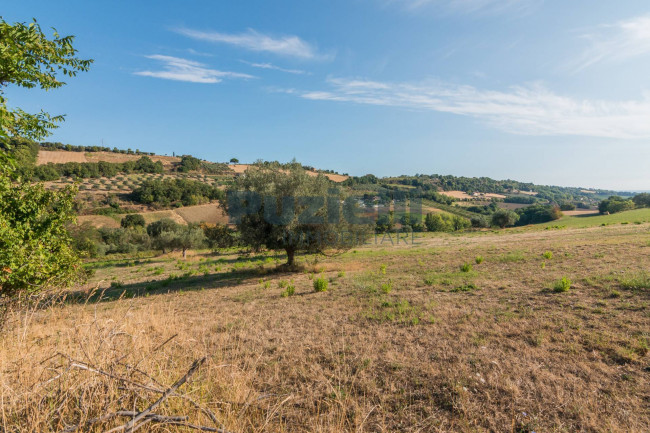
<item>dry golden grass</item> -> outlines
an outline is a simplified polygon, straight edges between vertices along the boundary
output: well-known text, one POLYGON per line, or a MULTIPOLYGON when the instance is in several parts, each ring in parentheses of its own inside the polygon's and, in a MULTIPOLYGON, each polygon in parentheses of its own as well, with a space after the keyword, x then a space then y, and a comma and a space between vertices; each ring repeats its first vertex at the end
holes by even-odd
MULTIPOLYGON (((37 165, 41 165, 49 163, 86 162, 97 162, 102 161, 115 163, 136 160, 142 157, 142 155, 134 155, 109 152, 83 152, 59 150, 55 151, 39 150, 37 161, 37 165)), ((160 160, 164 166, 168 167, 175 163, 180 162, 180 158, 176 157, 163 156, 159 155, 148 156, 155 162, 160 160)))
POLYGON ((176 209, 174 212, 181 216, 187 223, 199 223, 203 222, 210 223, 219 223, 224 224, 228 222, 228 217, 224 213, 218 203, 212 203, 210 204, 184 207, 176 209))
POLYGON ((55 163, 55 164, 71 162, 80 162, 78 163, 89 162, 86 158, 86 154, 84 152, 62 151, 53 151, 39 150, 37 158, 37 165, 43 165, 49 163, 55 163))
MULTIPOLYGON (((115 410, 142 410, 160 396, 75 367, 67 371, 71 359, 163 389, 184 374, 194 360, 207 356, 208 361, 181 391, 234 432, 574 432, 638 432, 650 430, 648 363, 649 329, 647 271, 650 267, 650 227, 649 223, 563 230, 486 232, 461 235, 426 235, 417 246, 381 244, 367 246, 316 263, 309 261, 303 274, 272 273, 279 257, 261 255, 238 261, 236 255, 195 254, 184 262, 172 254, 134 262, 133 258, 93 263, 96 273, 86 287, 106 288, 103 302, 76 303, 15 315, 0 342, 1 426, 7 432, 61 431, 65 427, 115 410), (313 293, 313 272, 331 280, 327 292, 313 293), (563 275, 573 280, 567 293, 554 293, 551 287, 563 275), (296 295, 281 298, 282 282, 293 280, 296 295), (474 265, 468 273, 459 270, 463 262, 474 265), (548 250, 554 254, 549 260, 541 255, 548 250)), ((170 398, 158 413, 188 416, 191 423, 219 427, 186 398, 170 398)), ((150 424, 140 431, 189 431, 181 427, 150 424)), ((120 423, 112 421, 96 426, 96 431, 106 431, 120 423)))
MULTIPOLYGON (((251 164, 230 164, 229 166, 235 173, 240 174, 245 172, 251 164)), ((348 180, 349 176, 342 175, 336 174, 322 173, 331 180, 338 183, 348 180)), ((312 171, 308 171, 308 174, 315 176, 319 173, 312 171)))

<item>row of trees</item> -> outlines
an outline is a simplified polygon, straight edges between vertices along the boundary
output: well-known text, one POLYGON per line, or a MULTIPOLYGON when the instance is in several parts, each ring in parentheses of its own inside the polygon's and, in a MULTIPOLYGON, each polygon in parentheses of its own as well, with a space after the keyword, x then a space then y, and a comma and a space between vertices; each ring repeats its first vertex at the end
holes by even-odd
POLYGON ((124 154, 139 155, 147 155, 152 156, 156 154, 153 152, 143 152, 138 149, 133 150, 129 148, 125 150, 114 147, 113 148, 102 146, 91 146, 75 145, 65 144, 58 142, 41 142, 39 146, 45 150, 61 150, 83 152, 108 152, 124 154))
POLYGON ((163 164, 159 161, 154 162, 147 156, 143 156, 137 160, 118 163, 111 163, 103 161, 95 162, 86 162, 82 163, 72 162, 58 164, 50 163, 43 165, 37 166, 33 168, 33 176, 34 180, 47 181, 57 180, 62 177, 69 177, 77 179, 108 177, 112 177, 118 174, 143 173, 149 173, 158 174, 163 173, 164 169, 163 164))
POLYGON ((650 207, 650 194, 646 193, 639 193, 631 199, 627 199, 619 196, 612 196, 600 202, 598 208, 601 214, 607 213, 611 214, 636 208, 650 207))
POLYGON ((225 225, 204 223, 200 225, 193 224, 187 225, 178 224, 169 218, 158 220, 147 225, 143 216, 138 214, 130 214, 121 219, 121 228, 96 228, 87 223, 80 226, 75 226, 71 228, 72 243, 77 251, 89 257, 96 257, 114 253, 126 254, 154 250, 160 250, 163 254, 175 250, 181 251, 184 258, 188 250, 206 247, 217 249, 232 247, 240 244, 236 233, 225 225))
POLYGON ((206 203, 212 200, 223 199, 224 193, 218 188, 199 181, 174 178, 176 179, 152 180, 147 180, 132 192, 131 199, 135 202, 148 205, 161 206, 181 205, 188 206, 206 203))

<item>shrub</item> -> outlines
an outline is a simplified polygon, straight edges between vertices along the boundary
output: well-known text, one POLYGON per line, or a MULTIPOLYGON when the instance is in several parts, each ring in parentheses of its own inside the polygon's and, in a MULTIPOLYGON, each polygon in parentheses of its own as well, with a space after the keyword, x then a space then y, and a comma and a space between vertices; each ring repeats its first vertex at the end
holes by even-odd
POLYGON ((635 202, 631 200, 628 200, 618 196, 610 196, 608 199, 604 200, 599 203, 598 208, 600 213, 610 213, 610 214, 628 210, 635 208, 635 202))
POLYGON ((559 208, 555 206, 547 205, 536 205, 518 209, 517 213, 519 216, 519 220, 517 221, 517 225, 524 225, 541 223, 556 220, 563 216, 559 208))
POLYGON ((499 209, 493 214, 491 219, 492 225, 497 226, 501 228, 504 228, 508 226, 513 226, 519 219, 519 215, 512 211, 505 209, 499 209))
POLYGON ((328 285, 329 284, 327 280, 323 277, 319 277, 313 280, 313 287, 315 292, 323 292, 327 291, 328 285))
POLYGON ((553 288, 555 292, 568 292, 571 287, 571 281, 568 277, 563 277, 563 278, 555 282, 553 288))
POLYGON ((126 228, 130 228, 145 227, 146 222, 143 216, 139 214, 127 214, 121 221, 121 227, 126 228))
POLYGON ((542 254, 542 255, 545 259, 549 260, 552 259, 553 255, 554 254, 550 251, 547 251, 542 254))
POLYGON ((477 265, 481 264, 484 260, 483 256, 480 256, 480 255, 475 258, 475 262, 477 265))
POLYGON ((459 267, 461 271, 466 273, 471 271, 472 269, 472 265, 468 263, 465 263, 459 267))
POLYGON ((392 288, 392 281, 389 280, 387 283, 383 283, 380 288, 383 293, 388 294, 391 292, 392 288))
POLYGON ((278 287, 281 288, 286 288, 288 286, 288 282, 285 280, 280 280, 278 283, 278 287))
POLYGON ((386 274, 386 270, 387 268, 385 264, 381 264, 383 265, 380 265, 380 272, 383 276, 384 275, 386 274))

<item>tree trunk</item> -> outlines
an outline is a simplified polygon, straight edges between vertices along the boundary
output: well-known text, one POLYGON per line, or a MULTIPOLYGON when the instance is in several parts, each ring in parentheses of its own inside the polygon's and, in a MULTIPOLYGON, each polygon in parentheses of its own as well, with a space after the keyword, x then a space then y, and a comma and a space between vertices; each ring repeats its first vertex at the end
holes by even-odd
POLYGON ((186 258, 186 249, 182 249, 182 257, 185 258, 186 258))
POLYGON ((285 249, 285 250, 287 254, 287 265, 290 266, 294 266, 295 250, 296 249, 290 248, 285 249))

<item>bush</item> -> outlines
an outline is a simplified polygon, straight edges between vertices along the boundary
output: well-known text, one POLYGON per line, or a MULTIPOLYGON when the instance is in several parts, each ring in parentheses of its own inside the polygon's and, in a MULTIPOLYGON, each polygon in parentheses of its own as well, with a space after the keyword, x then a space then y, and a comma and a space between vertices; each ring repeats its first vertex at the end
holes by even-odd
POLYGON ((424 224, 429 232, 450 232, 463 230, 470 227, 472 224, 468 219, 455 215, 444 213, 430 213, 426 215, 424 224))
POLYGON ((475 259, 475 261, 477 265, 481 264, 484 260, 485 259, 481 256, 477 256, 475 259))
POLYGON ((144 228, 146 224, 143 216, 139 214, 128 214, 122 219, 120 224, 122 228, 135 228, 140 227, 144 228))
POLYGON ((315 292, 323 292, 327 291, 329 282, 328 284, 328 280, 322 277, 319 277, 313 280, 313 287, 315 292))
POLYGON ((466 273, 471 271, 472 269, 472 265, 468 263, 465 263, 459 267, 461 271, 466 273))
POLYGON ((529 207, 518 209, 517 213, 519 216, 519 220, 517 221, 517 225, 524 225, 541 223, 556 220, 563 216, 558 207, 547 205, 535 205, 529 207))
POLYGON ((567 202, 560 204, 560 210, 563 211, 572 211, 576 209, 576 205, 572 203, 568 202, 567 202))
POLYGON ((477 216, 472 216, 470 219, 471 226, 477 228, 485 228, 490 227, 490 219, 488 216, 484 215, 475 215, 477 216))
POLYGON ((568 277, 563 277, 563 278, 554 283, 554 284, 553 288, 555 292, 568 292, 571 287, 571 281, 568 277))
POLYGON ((553 255, 554 254, 550 251, 547 251, 542 254, 542 255, 544 258, 549 260, 552 259, 553 255))
POLYGON ((505 209, 498 209, 492 216, 491 221, 492 225, 500 227, 500 228, 504 228, 508 226, 513 226, 519 219, 519 215, 512 211, 505 209))
POLYGON ((605 213, 609 213, 611 214, 619 212, 633 209, 635 206, 635 202, 618 196, 610 196, 609 198, 600 202, 598 206, 599 212, 603 214, 605 213))

